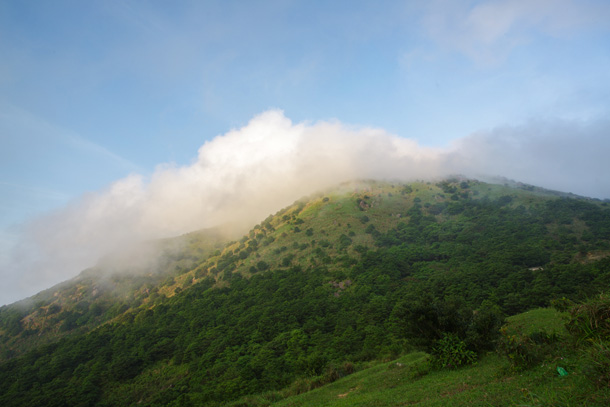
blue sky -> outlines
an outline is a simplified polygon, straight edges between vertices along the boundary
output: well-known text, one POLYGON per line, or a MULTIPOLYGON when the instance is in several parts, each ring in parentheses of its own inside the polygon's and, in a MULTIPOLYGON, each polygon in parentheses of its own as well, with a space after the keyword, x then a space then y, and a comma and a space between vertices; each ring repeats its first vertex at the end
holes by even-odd
MULTIPOLYGON (((15 247, 38 239, 62 240, 47 229, 69 230, 77 222, 100 229, 100 223, 87 223, 93 206, 112 196, 116 201, 103 207, 108 211, 146 196, 149 201, 161 179, 179 177, 172 184, 212 190, 212 177, 238 177, 241 164, 234 164, 257 129, 292 132, 306 151, 335 151, 334 160, 353 161, 361 153, 343 157, 343 150, 327 147, 328 139, 340 146, 367 129, 379 135, 374 145, 399 143, 406 152, 403 160, 426 156, 431 175, 440 167, 467 173, 497 175, 598 198, 610 198, 606 152, 610 152, 610 2, 601 0, 389 1, 87 1, 32 2, 0 0, 0 265, 4 264, 4 279, 22 287, 0 296, 9 302, 41 288, 31 281, 49 284, 70 276, 99 253, 95 252, 70 268, 58 260, 57 270, 44 278, 27 271, 36 268, 15 253, 15 247), (226 164, 211 172, 213 157, 226 157, 226 164), (119 185, 132 191, 117 199, 113 194, 119 185), (544 162, 544 166, 520 162, 526 159, 544 162), (315 136, 329 130, 326 140, 315 136)), ((131 238, 180 232, 214 223, 175 221, 177 228, 145 227, 131 238)), ((283 137, 269 137, 251 146, 265 152, 266 161, 273 160, 283 137)), ((361 176, 393 173, 378 166, 392 150, 372 150, 378 159, 361 176)), ((194 201, 210 206, 203 192, 194 201)), ((41 263, 51 249, 39 248, 41 263)), ((307 154, 296 148, 293 162, 307 154)), ((325 171, 343 171, 329 164, 325 171)), ((208 218, 222 217, 216 212, 208 212, 208 218)), ((155 208, 160 218, 167 212, 155 208)), ((312 153, 310 160, 324 160, 312 153)), ((277 209, 266 205, 261 211, 277 209)))

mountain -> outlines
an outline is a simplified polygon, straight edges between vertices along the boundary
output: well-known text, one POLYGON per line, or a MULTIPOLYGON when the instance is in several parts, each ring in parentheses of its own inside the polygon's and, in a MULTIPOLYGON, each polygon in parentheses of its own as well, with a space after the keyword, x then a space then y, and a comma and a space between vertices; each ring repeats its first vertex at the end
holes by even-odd
POLYGON ((373 181, 350 182, 300 200, 262 221, 238 240, 227 242, 227 237, 206 231, 150 244, 155 262, 108 261, 84 272, 77 278, 26 300, 0 309, 0 342, 5 360, 0 370, 0 404, 7 405, 220 405, 244 396, 283 389, 307 378, 335 378, 352 372, 358 364, 373 360, 390 360, 414 350, 432 352, 451 337, 474 357, 495 348, 503 318, 556 301, 582 301, 606 288, 610 282, 610 209, 607 203, 516 183, 490 184, 470 179, 454 178, 435 183, 417 182, 408 184, 373 181))

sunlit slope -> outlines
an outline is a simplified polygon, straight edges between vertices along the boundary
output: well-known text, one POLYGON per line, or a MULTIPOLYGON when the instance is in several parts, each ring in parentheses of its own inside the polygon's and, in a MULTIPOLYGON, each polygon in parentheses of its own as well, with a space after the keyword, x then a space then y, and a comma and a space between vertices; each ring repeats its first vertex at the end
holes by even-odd
MULTIPOLYGON (((409 223, 409 212, 414 206, 418 207, 423 215, 431 217, 441 225, 447 220, 460 221, 465 207, 464 201, 498 202, 498 209, 523 208, 524 211, 542 209, 550 201, 565 199, 570 195, 545 190, 522 184, 489 184, 477 181, 456 178, 437 183, 427 182, 417 182, 407 184, 371 181, 352 182, 343 184, 337 188, 302 199, 264 220, 238 241, 233 242, 186 275, 176 279, 176 284, 166 287, 163 294, 172 295, 172 290, 179 289, 200 278, 210 275, 220 282, 229 280, 234 273, 245 277, 274 268, 284 268, 297 265, 304 267, 324 266, 331 271, 349 266, 353 259, 374 245, 375 237, 395 227, 400 223, 409 223)), ((561 239, 568 235, 578 243, 594 237, 581 220, 572 218, 558 207, 556 219, 550 218, 541 221, 547 229, 549 239, 561 239)), ((605 256, 607 248, 600 245, 599 252, 595 250, 580 254, 578 262, 605 256)), ((476 229, 472 219, 468 219, 468 223, 462 226, 476 229)), ((595 205, 607 205, 598 201, 588 200, 595 205)), ((532 267, 539 265, 533 260, 532 267)), ((439 239, 443 238, 441 229, 439 239)))

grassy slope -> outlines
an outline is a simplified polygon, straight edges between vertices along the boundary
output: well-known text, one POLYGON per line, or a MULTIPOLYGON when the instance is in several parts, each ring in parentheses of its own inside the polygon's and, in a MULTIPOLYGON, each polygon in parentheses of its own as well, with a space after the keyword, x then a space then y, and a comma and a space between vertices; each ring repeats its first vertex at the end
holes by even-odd
MULTIPOLYGON (((564 347, 539 365, 522 372, 512 372, 506 359, 491 353, 481 359, 476 365, 454 370, 430 370, 427 355, 423 353, 408 354, 394 361, 379 364, 312 391, 284 399, 271 405, 279 407, 318 406, 336 407, 349 406, 546 406, 554 405, 565 406, 607 406, 610 401, 610 389, 597 390, 584 380, 582 373, 583 366, 578 355, 564 347), (555 371, 558 366, 564 367, 570 374, 563 378, 555 371)), ((508 318, 508 329, 516 329, 523 325, 528 330, 544 329, 550 332, 555 331, 565 334, 563 327, 563 315, 552 309, 542 308, 508 318)), ((260 405, 269 405, 261 399, 260 405)))
MULTIPOLYGON (((215 267, 221 258, 231 252, 238 254, 256 240, 260 243, 257 250, 244 259, 237 259, 235 272, 247 277, 251 274, 251 267, 263 258, 270 268, 287 267, 281 262, 287 257, 291 257, 290 265, 298 264, 306 268, 311 265, 325 264, 330 271, 344 267, 341 258, 357 255, 357 245, 372 246, 373 238, 365 231, 371 224, 380 232, 385 232, 404 219, 406 212, 418 201, 421 205, 452 204, 452 193, 445 192, 439 185, 428 182, 413 182, 406 189, 404 184, 372 181, 346 183, 335 189, 307 197, 280 211, 255 227, 239 241, 230 244, 189 273, 176 279, 175 283, 164 288, 163 293, 169 296, 186 281, 199 279, 211 274, 222 282, 223 272, 217 273, 215 267), (341 249, 339 242, 341 234, 350 237, 353 243, 345 250, 341 249), (308 228, 312 228, 312 236, 307 235, 308 228)), ((526 207, 540 205, 546 201, 557 197, 557 193, 521 185, 497 185, 470 180, 467 189, 458 189, 458 193, 464 193, 473 199, 496 199, 502 196, 511 196, 511 207, 522 205, 526 207)), ((576 231, 580 225, 574 224, 561 226, 576 231)))
POLYGON ((507 318, 507 326, 515 331, 519 330, 524 333, 529 334, 536 331, 545 330, 549 333, 555 333, 562 336, 567 335, 565 324, 567 317, 567 313, 561 313, 553 308, 541 308, 539 309, 532 310, 507 318))

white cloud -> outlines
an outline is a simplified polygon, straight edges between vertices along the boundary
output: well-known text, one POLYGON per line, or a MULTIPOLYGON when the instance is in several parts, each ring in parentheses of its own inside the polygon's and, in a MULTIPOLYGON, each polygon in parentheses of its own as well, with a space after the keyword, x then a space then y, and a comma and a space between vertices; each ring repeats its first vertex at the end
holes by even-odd
POLYGON ((507 126, 475 134, 456 141, 447 157, 447 161, 460 172, 475 176, 490 175, 507 177, 524 182, 552 189, 605 199, 610 198, 610 186, 604 177, 610 170, 610 163, 605 156, 610 149, 610 140, 607 136, 610 129, 610 120, 604 119, 587 122, 579 122, 558 120, 552 121, 532 121, 520 126, 507 126))
POLYGON ((462 139, 445 149, 423 148, 411 139, 402 138, 374 128, 352 128, 337 122, 293 123, 279 111, 269 111, 255 117, 244 127, 233 130, 206 143, 200 148, 195 162, 186 166, 160 165, 149 180, 135 174, 120 180, 105 190, 85 196, 63 209, 31 222, 23 232, 21 241, 2 269, 4 285, 0 297, 4 301, 15 300, 73 276, 83 269, 94 264, 105 253, 122 248, 135 241, 175 235, 206 227, 228 223, 251 226, 300 197, 348 180, 367 178, 408 180, 432 178, 452 174, 503 176, 534 184, 586 195, 608 198, 610 193, 605 177, 610 171, 610 163, 603 154, 610 149, 610 140, 605 136, 610 126, 608 120, 587 124, 560 122, 532 122, 519 127, 507 127, 479 133, 462 139))

